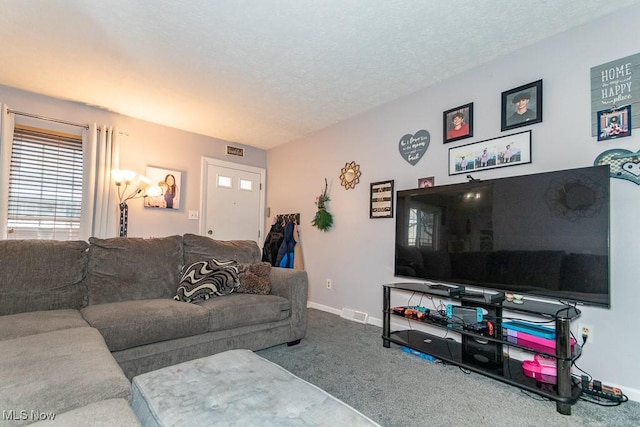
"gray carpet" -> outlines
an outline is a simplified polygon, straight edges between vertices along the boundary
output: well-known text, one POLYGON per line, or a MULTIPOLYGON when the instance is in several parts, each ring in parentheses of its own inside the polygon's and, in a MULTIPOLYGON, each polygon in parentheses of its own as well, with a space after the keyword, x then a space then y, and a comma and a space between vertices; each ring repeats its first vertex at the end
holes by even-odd
POLYGON ((384 426, 465 426, 469 425, 490 426, 640 426, 640 403, 628 402, 616 407, 602 407, 582 400, 572 407, 572 415, 566 416, 557 413, 555 403, 475 373, 466 374, 457 367, 428 361, 404 352, 394 343, 390 349, 382 347, 381 328, 345 320, 336 315, 310 308, 308 316, 309 324, 306 338, 297 346, 289 347, 282 345, 259 351, 258 354, 280 365, 296 375, 324 389, 384 426))

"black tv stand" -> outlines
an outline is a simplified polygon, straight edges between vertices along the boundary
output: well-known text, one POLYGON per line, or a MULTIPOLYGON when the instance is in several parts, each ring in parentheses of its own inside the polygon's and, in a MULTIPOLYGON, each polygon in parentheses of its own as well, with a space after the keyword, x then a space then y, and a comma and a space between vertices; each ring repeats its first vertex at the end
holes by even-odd
POLYGON ((581 387, 571 377, 571 364, 581 355, 581 347, 576 343, 572 349, 570 343, 570 323, 581 315, 577 307, 526 300, 521 304, 505 301, 496 303, 486 302, 483 293, 466 292, 460 295, 451 295, 445 298, 460 302, 463 306, 480 307, 487 311, 487 317, 495 319, 495 330, 492 336, 481 335, 460 326, 427 320, 422 320, 426 324, 460 334, 461 342, 443 338, 417 329, 391 331, 391 318, 399 316, 393 312, 391 305, 391 291, 402 291, 425 294, 442 299, 443 294, 431 290, 427 284, 419 283, 396 283, 383 285, 383 346, 389 348, 394 343, 426 354, 555 401, 557 412, 566 415, 571 415, 571 406, 577 402, 581 393, 581 387), (556 336, 556 349, 554 353, 541 351, 524 346, 504 335, 502 329, 503 309, 516 313, 524 313, 548 319, 555 322, 556 336), (533 353, 541 353, 556 359, 557 373, 557 385, 542 383, 524 375, 521 362, 503 355, 503 347, 514 347, 533 353))

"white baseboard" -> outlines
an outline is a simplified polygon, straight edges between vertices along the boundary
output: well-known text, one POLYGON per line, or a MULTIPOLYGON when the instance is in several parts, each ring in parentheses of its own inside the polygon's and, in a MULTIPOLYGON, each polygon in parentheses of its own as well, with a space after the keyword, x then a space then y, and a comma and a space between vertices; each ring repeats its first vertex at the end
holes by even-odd
POLYGON ((307 307, 310 308, 316 309, 330 313, 340 316, 341 312, 341 310, 339 309, 335 309, 335 308, 320 304, 311 302, 308 302, 307 307))

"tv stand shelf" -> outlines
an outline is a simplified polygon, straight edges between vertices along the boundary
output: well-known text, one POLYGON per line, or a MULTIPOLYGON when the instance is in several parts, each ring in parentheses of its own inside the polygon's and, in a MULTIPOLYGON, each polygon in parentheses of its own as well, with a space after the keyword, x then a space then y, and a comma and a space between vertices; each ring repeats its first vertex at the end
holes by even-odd
POLYGON ((574 307, 527 300, 522 304, 515 304, 505 301, 501 303, 485 303, 482 294, 469 293, 452 296, 443 296, 440 291, 431 293, 428 285, 420 283, 397 283, 383 285, 383 346, 389 348, 392 343, 410 348, 491 378, 548 398, 556 402, 556 409, 560 414, 571 415, 571 407, 580 397, 581 387, 571 379, 571 363, 581 355, 581 348, 577 343, 571 352, 569 323, 580 315, 580 311, 574 307), (391 318, 407 318, 394 314, 390 303, 392 290, 414 292, 441 298, 460 301, 466 307, 480 307, 488 311, 488 316, 495 319, 495 332, 493 336, 483 336, 465 329, 458 325, 438 323, 428 320, 421 321, 411 320, 461 335, 462 343, 450 338, 444 338, 416 329, 391 331, 391 318), (502 334, 502 308, 512 312, 533 315, 555 321, 556 331, 556 353, 539 351, 517 343, 502 334), (508 357, 503 357, 503 347, 514 347, 533 353, 541 353, 556 359, 557 373, 557 385, 547 384, 525 376, 522 367, 522 362, 508 357))

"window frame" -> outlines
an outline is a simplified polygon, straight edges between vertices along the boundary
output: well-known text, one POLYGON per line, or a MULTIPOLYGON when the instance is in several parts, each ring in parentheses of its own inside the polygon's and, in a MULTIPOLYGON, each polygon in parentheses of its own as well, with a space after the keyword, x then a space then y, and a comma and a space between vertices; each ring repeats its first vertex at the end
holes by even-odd
POLYGON ((80 239, 82 213, 83 169, 83 146, 82 135, 59 132, 49 129, 17 124, 14 126, 13 141, 10 158, 7 212, 7 239, 75 240, 80 239))

